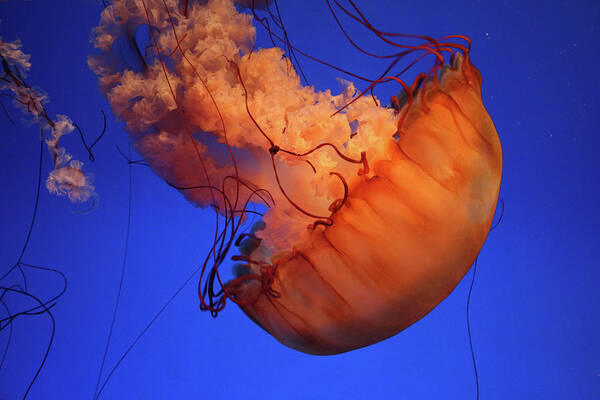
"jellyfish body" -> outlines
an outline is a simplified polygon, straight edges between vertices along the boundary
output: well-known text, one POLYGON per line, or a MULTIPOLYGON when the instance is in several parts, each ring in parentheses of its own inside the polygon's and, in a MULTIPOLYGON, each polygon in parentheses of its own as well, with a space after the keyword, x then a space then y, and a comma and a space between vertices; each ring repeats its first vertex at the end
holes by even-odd
MULTIPOLYGON (((215 243, 205 262, 214 264, 199 286, 202 307, 216 313, 222 309, 227 298, 237 303, 249 317, 286 346, 311 354, 335 354, 370 345, 396 334, 427 314, 453 290, 475 259, 487 238, 498 196, 502 165, 501 146, 493 124, 482 103, 480 74, 466 55, 452 54, 451 65, 434 71, 408 102, 394 110, 357 95, 350 83, 337 96, 300 85, 298 74, 279 48, 252 51, 254 35, 251 16, 238 12, 229 0, 181 3, 175 0, 116 1, 103 12, 101 24, 95 31, 95 43, 102 53, 89 60, 116 115, 125 121, 135 147, 157 174, 198 206, 212 205, 224 219, 215 233, 215 243), (231 281, 222 283, 218 268, 234 241, 251 201, 266 203, 270 208, 263 217, 265 227, 252 235, 253 245, 244 247, 237 259, 245 262, 246 273, 231 281), (119 39, 136 48, 134 33, 144 24, 150 25, 152 55, 142 60, 143 71, 119 67, 119 39)), ((435 43, 414 48, 433 53, 448 46, 435 43)))
POLYGON ((486 239, 497 202, 502 166, 501 146, 495 129, 480 99, 480 74, 467 58, 458 57, 453 68, 444 73, 439 84, 432 81, 426 84, 424 96, 409 111, 398 140, 387 141, 385 156, 373 162, 374 176, 351 185, 346 203, 333 217, 333 225, 312 231, 306 240, 295 245, 291 252, 279 254, 271 260, 276 267, 272 288, 279 296, 262 291, 259 283, 251 281, 239 287, 241 298, 258 298, 248 305, 242 306, 243 310, 283 344, 306 353, 323 355, 340 353, 372 344, 394 335, 420 319, 447 297, 470 268, 486 239))

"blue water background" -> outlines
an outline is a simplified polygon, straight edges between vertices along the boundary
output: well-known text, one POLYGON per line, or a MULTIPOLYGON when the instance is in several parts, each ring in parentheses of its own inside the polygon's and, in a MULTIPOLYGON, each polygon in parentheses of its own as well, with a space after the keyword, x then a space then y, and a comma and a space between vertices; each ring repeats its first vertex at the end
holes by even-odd
MULTIPOLYGON (((600 347, 599 338, 600 265, 596 251, 600 246, 598 202, 600 198, 599 128, 600 1, 445 1, 409 2, 364 0, 358 3, 366 15, 383 30, 437 36, 462 33, 472 39, 472 59, 483 75, 483 100, 499 132, 505 156, 501 195, 505 204, 504 221, 490 236, 480 255, 471 308, 471 323, 482 399, 600 399, 600 347)), ((106 386, 102 399, 475 399, 475 385, 466 327, 466 301, 471 272, 448 298, 420 322, 387 341, 345 354, 328 357, 309 356, 284 347, 255 325, 232 303, 216 320, 199 311, 195 280, 182 291, 130 353, 106 386)), ((107 134, 95 147, 96 163, 86 162, 85 169, 93 173, 100 202, 87 216, 72 212, 81 209, 42 190, 37 221, 23 262, 61 269, 68 277, 68 290, 53 308, 57 331, 47 362, 31 391, 29 399, 92 399, 119 280, 127 223, 128 167, 114 146, 127 150, 127 136, 97 89, 95 77, 86 64, 86 57, 94 51, 89 40, 91 28, 99 22, 100 1, 10 1, 0 3, 0 34, 7 42, 20 37, 33 65, 26 81, 49 94, 48 112, 68 114, 93 139, 102 128, 101 108, 107 112, 107 134)), ((121 302, 107 364, 111 368, 138 333, 203 258, 211 243, 211 214, 193 207, 146 168, 134 167, 129 255, 121 302)), ((16 125, 0 114, 0 272, 10 267, 19 255, 33 210, 39 149, 38 129, 24 125, 20 114, 3 98, 16 125)), ((279 2, 291 39, 300 49, 370 77, 382 67, 355 53, 337 30, 323 1, 279 2)), ((42 358, 49 339, 51 325, 47 314, 21 317, 14 321, 12 341, 0 377, 0 399, 21 399, 42 358)), ((305 60, 301 61, 316 88, 338 90, 338 74, 305 60)), ((29 284, 40 297, 53 295, 62 285, 55 275, 30 271, 29 284)), ((63 141, 79 160, 88 158, 75 133, 63 141)), ((365 31, 358 35, 363 45, 378 49, 379 43, 365 31)), ((6 344, 8 328, 0 332, 0 350, 6 344)), ((51 167, 46 153, 44 177, 51 167)))

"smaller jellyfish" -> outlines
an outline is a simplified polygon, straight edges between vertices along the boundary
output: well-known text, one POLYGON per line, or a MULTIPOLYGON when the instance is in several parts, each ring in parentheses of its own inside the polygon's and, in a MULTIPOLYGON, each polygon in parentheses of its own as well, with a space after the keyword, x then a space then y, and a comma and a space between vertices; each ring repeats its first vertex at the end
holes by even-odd
POLYGON ((116 116, 123 120, 136 149, 158 175, 198 207, 212 206, 216 213, 215 242, 204 263, 198 289, 202 308, 216 315, 231 299, 254 321, 284 345, 306 353, 322 355, 342 353, 388 339, 423 317, 447 297, 470 268, 486 239, 497 202, 502 172, 502 152, 497 132, 481 101, 481 76, 470 60, 469 45, 458 44, 468 38, 453 36, 436 39, 379 32, 356 8, 338 7, 397 51, 392 67, 404 56, 415 55, 414 66, 425 56, 435 58, 434 67, 421 73, 410 86, 388 70, 359 94, 351 82, 337 95, 303 85, 292 60, 295 49, 284 34, 274 33, 247 0, 250 14, 238 10, 230 0, 187 1, 165 0, 116 1, 104 10, 99 26, 94 31, 94 43, 101 52, 88 60, 116 116), (392 107, 383 107, 374 95, 365 95, 376 86, 387 82, 400 84, 404 95, 392 99, 392 107), (260 225, 245 233, 241 227, 252 201, 268 206, 260 225), (254 49, 255 20, 286 48, 254 49), (218 268, 237 243, 237 278, 224 282, 218 268), (123 44, 136 50, 142 69, 129 68, 120 53, 123 44), (145 28, 149 45, 142 51, 137 35, 145 28), (415 46, 392 42, 399 37, 418 41, 415 46))

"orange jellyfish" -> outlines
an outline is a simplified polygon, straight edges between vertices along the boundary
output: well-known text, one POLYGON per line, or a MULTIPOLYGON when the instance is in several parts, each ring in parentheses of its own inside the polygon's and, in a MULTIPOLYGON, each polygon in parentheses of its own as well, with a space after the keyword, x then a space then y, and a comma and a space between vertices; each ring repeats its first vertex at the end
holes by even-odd
POLYGON ((361 93, 347 80, 338 95, 304 86, 292 60, 301 50, 293 47, 284 31, 273 32, 278 18, 267 2, 237 2, 248 9, 241 11, 229 0, 188 1, 166 0, 116 1, 104 11, 92 39, 100 52, 88 60, 116 116, 123 120, 136 150, 160 177, 199 207, 211 206, 215 212, 214 243, 202 266, 199 289, 202 308, 217 314, 229 299, 238 304, 249 317, 284 345, 306 353, 324 355, 346 352, 389 338, 422 318, 448 296, 471 266, 487 238, 498 197, 502 167, 501 145, 492 121, 481 102, 481 76, 470 60, 468 39, 461 36, 433 38, 385 33, 375 28, 350 0, 347 7, 334 0, 326 2, 337 21, 338 12, 348 15, 395 49, 385 73, 370 79, 351 74, 349 78, 369 83, 361 93), (405 70, 432 58, 435 64, 408 85, 389 69, 410 55, 415 57, 405 70), (398 84, 404 95, 392 98, 392 107, 382 107, 371 89, 381 84, 398 84), (272 38, 286 48, 254 49, 255 21, 265 26, 272 38), (225 282, 218 269, 227 257, 239 261, 236 278, 225 282), (253 202, 268 206, 261 223, 248 230, 247 223, 255 213, 253 202), (138 58, 126 62, 121 58, 124 47, 138 58), (403 45, 399 39, 417 41, 417 45, 403 45), (146 46, 138 39, 145 32, 146 46))

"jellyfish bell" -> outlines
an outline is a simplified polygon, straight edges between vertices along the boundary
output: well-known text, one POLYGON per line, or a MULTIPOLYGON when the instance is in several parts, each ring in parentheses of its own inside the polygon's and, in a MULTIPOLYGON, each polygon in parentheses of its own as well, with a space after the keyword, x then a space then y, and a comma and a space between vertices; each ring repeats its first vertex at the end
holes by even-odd
POLYGON ((374 174, 366 179, 356 179, 350 184, 345 205, 332 216, 332 225, 309 231, 307 237, 292 248, 271 258, 276 275, 270 288, 279 295, 275 298, 255 281, 247 281, 237 288, 239 297, 257 299, 241 306, 245 312, 285 345, 312 354, 335 354, 366 346, 394 335, 423 317, 448 296, 469 269, 483 245, 490 227, 497 200, 501 174, 501 148, 495 129, 481 102, 479 74, 466 58, 457 57, 453 68, 444 73, 439 84, 430 83, 425 86, 422 99, 410 108, 397 141, 390 140, 385 143, 385 154, 371 161, 374 174))
POLYGON ((450 294, 475 260, 487 237, 498 197, 502 165, 501 147, 494 125, 481 102, 481 76, 470 60, 468 47, 431 39, 408 49, 441 58, 441 53, 450 53, 450 65, 439 64, 409 87, 393 75, 374 80, 369 88, 383 82, 399 82, 407 95, 404 99, 394 98, 393 107, 382 107, 370 96, 361 96, 350 82, 338 95, 303 86, 290 60, 280 48, 254 50, 255 30, 252 15, 238 11, 229 0, 194 2, 167 0, 116 1, 105 9, 93 40, 101 53, 89 59, 115 114, 123 120, 136 148, 156 173, 196 205, 213 206, 218 215, 214 244, 204 264, 199 290, 202 307, 216 314, 228 299, 237 303, 248 316, 286 346, 311 354, 336 354, 367 346, 392 336, 419 320, 450 294), (150 54, 143 59, 144 70, 116 69, 114 42, 125 39, 135 44, 134 30, 145 24, 149 26, 150 54), (248 232, 241 227, 251 202, 261 202, 269 206, 260 223, 248 232), (226 282, 219 276, 219 265, 237 243, 237 278, 226 282))

